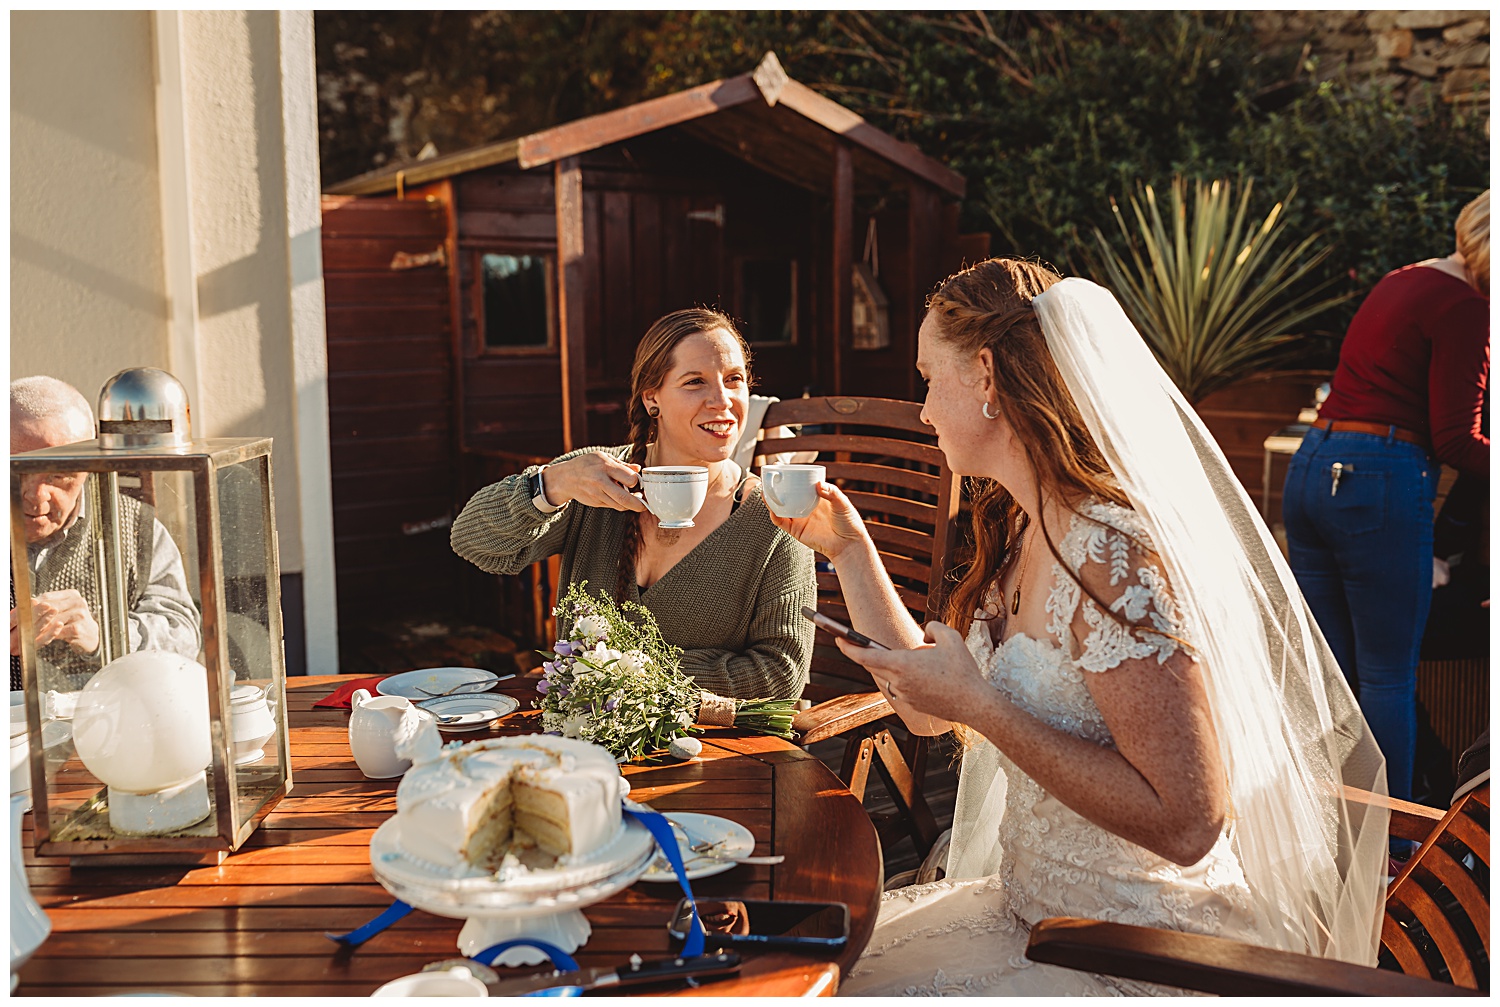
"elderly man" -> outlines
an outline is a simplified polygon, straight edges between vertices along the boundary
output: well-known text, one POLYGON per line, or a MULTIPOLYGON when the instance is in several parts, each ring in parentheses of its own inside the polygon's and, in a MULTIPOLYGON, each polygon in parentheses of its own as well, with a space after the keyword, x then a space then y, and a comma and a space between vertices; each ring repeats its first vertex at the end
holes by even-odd
MULTIPOLYGON (((92 517, 83 503, 87 472, 26 475, 21 483, 21 508, 32 581, 37 653, 44 688, 79 689, 100 666, 101 630, 97 616, 102 598, 89 543, 92 517)), ((129 650, 164 649, 197 659, 200 643, 199 616, 189 593, 181 555, 173 539, 148 506, 124 496, 120 499, 129 650)), ((10 446, 13 454, 89 440, 94 436, 93 412, 85 398, 73 387, 52 377, 38 376, 15 380, 10 387, 10 446)), ((11 618, 12 690, 21 688, 18 660, 20 645, 13 584, 11 618)))

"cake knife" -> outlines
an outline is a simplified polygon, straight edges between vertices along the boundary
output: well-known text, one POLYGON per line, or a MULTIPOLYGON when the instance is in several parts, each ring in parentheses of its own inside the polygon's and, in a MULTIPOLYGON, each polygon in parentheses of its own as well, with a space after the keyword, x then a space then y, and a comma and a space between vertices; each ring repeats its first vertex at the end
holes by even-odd
POLYGON ((740 967, 740 955, 730 952, 720 952, 692 958, 671 958, 643 963, 636 955, 631 961, 612 968, 584 968, 567 972, 551 971, 518 978, 505 978, 486 983, 490 996, 512 996, 541 993, 546 990, 548 995, 568 995, 600 987, 656 982, 665 982, 679 979, 726 975, 738 971, 740 967))

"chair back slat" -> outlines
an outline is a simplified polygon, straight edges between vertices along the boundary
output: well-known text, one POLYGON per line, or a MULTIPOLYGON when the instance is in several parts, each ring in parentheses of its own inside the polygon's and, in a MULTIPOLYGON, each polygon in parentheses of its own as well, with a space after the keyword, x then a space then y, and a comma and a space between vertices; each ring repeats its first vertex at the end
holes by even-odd
POLYGON ((930 561, 934 543, 934 536, 873 520, 867 518, 865 522, 867 530, 881 551, 887 551, 905 555, 912 558, 930 561))
MULTIPOLYGON (((1412 884, 1405 886, 1397 904, 1411 913, 1445 966, 1454 985, 1477 989, 1477 983, 1467 949, 1445 912, 1421 885, 1412 884)), ((1388 903, 1388 909, 1394 904, 1388 903)))
POLYGON ((942 480, 939 476, 915 470, 875 463, 855 462, 837 459, 825 459, 820 457, 818 463, 824 466, 829 481, 848 481, 860 489, 865 485, 886 485, 934 496, 940 493, 942 480))
MULTIPOLYGON (((1489 951, 1489 916, 1488 899, 1475 878, 1453 854, 1441 845, 1435 845, 1414 871, 1418 884, 1431 891, 1441 885, 1459 904, 1474 927, 1487 955, 1489 951)), ((1468 851, 1460 847, 1460 856, 1465 855, 1468 851)))
POLYGON ((928 578, 931 574, 930 568, 927 564, 902 556, 879 550, 880 558, 888 573, 894 577, 899 576, 910 578, 925 587, 928 583, 928 578))
POLYGON ((941 522, 937 505, 900 497, 845 488, 844 493, 867 520, 872 514, 884 517, 900 517, 932 529, 941 522))
POLYGON ((1489 783, 1463 796, 1450 808, 1388 888, 1380 944, 1408 975, 1431 977, 1436 970, 1447 974, 1436 977, 1472 989, 1488 988, 1489 928, 1488 872, 1489 854, 1488 810, 1489 783))
POLYGON ((1411 976, 1423 978, 1432 978, 1431 972, 1412 938, 1393 915, 1388 910, 1382 921, 1381 944, 1394 958, 1402 973, 1411 976))
POLYGON ((1448 835, 1467 846, 1487 867, 1489 863, 1489 837, 1487 831, 1466 814, 1459 814, 1448 822, 1448 835))
POLYGON ((915 433, 931 434, 931 429, 920 421, 921 405, 910 401, 865 397, 830 396, 783 400, 770 405, 761 425, 766 429, 782 425, 817 424, 853 424, 884 427, 915 433))
POLYGON ((808 451, 863 454, 881 457, 899 458, 937 467, 943 465, 944 457, 939 448, 931 444, 865 434, 821 434, 803 434, 761 442, 762 448, 773 449, 777 453, 808 451))

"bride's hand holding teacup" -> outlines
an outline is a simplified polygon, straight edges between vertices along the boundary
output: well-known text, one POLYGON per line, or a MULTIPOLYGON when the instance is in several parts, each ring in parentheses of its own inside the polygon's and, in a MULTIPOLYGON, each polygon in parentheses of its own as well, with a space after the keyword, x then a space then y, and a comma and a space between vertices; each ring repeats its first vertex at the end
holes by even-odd
POLYGON ((970 723, 975 710, 1000 695, 983 678, 975 659, 956 630, 940 622, 928 622, 924 636, 927 643, 916 648, 888 650, 860 647, 838 638, 836 642, 843 654, 867 669, 878 682, 883 683, 888 694, 919 713, 955 723, 970 723))
POLYGON ((777 516, 774 511, 769 512, 771 521, 798 541, 836 563, 839 555, 848 547, 866 541, 868 536, 863 521, 856 508, 836 486, 826 482, 817 482, 816 487, 818 501, 811 513, 804 517, 786 518, 777 516))
POLYGON ((546 466, 543 476, 543 491, 549 504, 558 506, 575 500, 586 506, 609 508, 624 511, 642 512, 647 509, 645 503, 631 489, 639 484, 640 465, 625 462, 603 452, 591 451, 565 461, 546 466))

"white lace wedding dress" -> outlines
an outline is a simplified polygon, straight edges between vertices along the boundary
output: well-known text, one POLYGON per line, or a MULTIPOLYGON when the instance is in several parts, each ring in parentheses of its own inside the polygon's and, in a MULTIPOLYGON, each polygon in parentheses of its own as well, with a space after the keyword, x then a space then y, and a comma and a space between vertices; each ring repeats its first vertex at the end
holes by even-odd
MULTIPOLYGON (((1111 995, 1176 994, 1182 991, 1029 962, 1023 954, 1031 925, 1050 916, 1075 916, 1247 939, 1254 938, 1254 912, 1229 824, 1208 856, 1190 868, 1180 867, 1087 821, 1048 793, 982 737, 964 754, 946 879, 886 893, 871 943, 839 988, 839 995, 1111 995)), ((1048 603, 1050 639, 1034 639, 1016 633, 994 647, 989 620, 976 620, 966 642, 990 682, 1020 707, 1059 730, 1108 746, 1114 742, 1085 685, 1085 674, 1105 674, 1126 658, 1169 658, 1178 645, 1167 637, 1134 638, 1097 606, 1054 561, 1048 603), (1079 655, 1065 644, 1074 625, 1088 629, 1079 655)), ((1134 511, 1094 501, 1083 512, 1103 524, 1075 516, 1058 549, 1074 570, 1104 563, 1110 587, 1099 595, 1132 622, 1147 617, 1154 626, 1181 639, 1193 641, 1196 627, 1180 625, 1161 570, 1124 532, 1149 545, 1149 538, 1134 511)))

